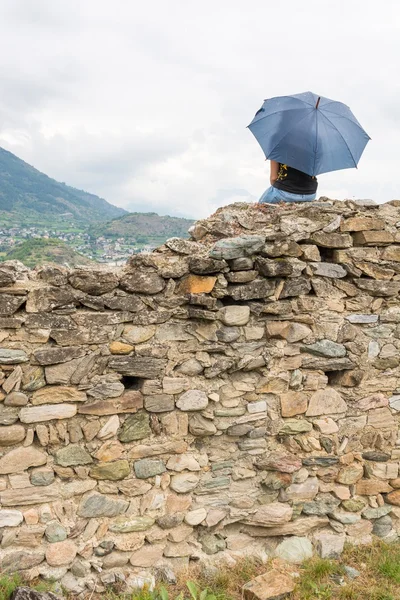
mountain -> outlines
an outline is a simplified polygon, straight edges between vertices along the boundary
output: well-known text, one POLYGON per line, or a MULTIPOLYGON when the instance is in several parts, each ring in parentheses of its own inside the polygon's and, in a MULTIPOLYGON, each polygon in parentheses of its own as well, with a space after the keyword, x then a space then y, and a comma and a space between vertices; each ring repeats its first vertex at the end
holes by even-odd
POLYGON ((103 237, 109 240, 115 240, 119 238, 123 238, 127 244, 135 244, 142 247, 146 245, 156 246, 161 244, 171 237, 181 237, 186 238, 188 229, 195 221, 190 219, 167 216, 161 216, 152 212, 150 213, 131 213, 118 218, 114 219, 107 223, 94 225, 89 228, 88 233, 93 238, 99 238, 103 237))
POLYGON ((0 225, 55 225, 59 222, 71 221, 79 225, 85 225, 110 220, 128 213, 124 209, 111 205, 105 200, 97 196, 56 181, 26 163, 10 152, 0 148, 0 225))
POLYGON ((71 267, 75 267, 81 265, 90 265, 95 263, 91 260, 75 251, 69 246, 60 240, 49 238, 41 238, 28 240, 17 245, 3 257, 3 260, 18 260, 24 263, 28 267, 34 267, 44 263, 49 262, 71 267))

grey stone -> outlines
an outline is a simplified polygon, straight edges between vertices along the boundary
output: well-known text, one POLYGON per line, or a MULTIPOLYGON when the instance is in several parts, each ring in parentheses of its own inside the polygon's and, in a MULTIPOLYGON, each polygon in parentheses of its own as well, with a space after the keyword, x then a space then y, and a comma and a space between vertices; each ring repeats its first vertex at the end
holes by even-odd
POLYGON ((56 464, 66 467, 70 466, 85 465, 89 464, 93 462, 93 460, 89 453, 82 447, 78 445, 73 445, 71 444, 59 450, 55 454, 55 460, 56 464))
POLYGON ((371 520, 380 519, 388 515, 393 510, 393 506, 385 504, 385 505, 374 508, 368 507, 362 510, 362 516, 366 519, 371 520))
POLYGON ((151 433, 149 414, 143 412, 139 412, 129 416, 124 422, 118 434, 118 438, 120 441, 125 443, 135 441, 149 437, 151 433))
POLYGON ((45 536, 48 541, 52 543, 63 541, 67 539, 67 531, 59 522, 55 521, 51 521, 51 522, 47 524, 45 531, 45 536))
POLYGON ((55 476, 53 470, 46 469, 42 469, 31 472, 30 477, 31 484, 35 486, 45 486, 50 485, 54 482, 55 476))
POLYGON ((143 269, 141 270, 136 270, 127 272, 121 277, 120 286, 125 290, 129 292, 135 292, 145 294, 156 294, 160 292, 164 289, 165 283, 164 279, 155 272, 143 269))
POLYGON ((386 515, 376 520, 373 525, 372 533, 378 537, 383 538, 389 534, 392 529, 393 524, 392 520, 390 516, 386 515))
POLYGON ((310 262, 310 267, 313 272, 315 276, 321 276, 331 278, 344 278, 347 274, 346 270, 340 265, 332 263, 320 262, 310 262))
POLYGON ((182 394, 177 401, 176 405, 180 410, 185 411, 198 411, 206 409, 208 405, 208 398, 205 392, 200 390, 192 389, 182 394))
POLYGON ((57 347, 35 350, 33 353, 34 360, 41 365, 50 365, 54 364, 67 362, 73 359, 82 357, 85 353, 85 349, 83 347, 75 346, 66 346, 64 347, 57 347))
POLYGON ((340 504, 340 500, 336 498, 336 497, 329 493, 321 493, 316 496, 314 500, 310 502, 306 502, 303 507, 303 513, 310 515, 323 516, 328 514, 334 511, 340 504))
POLYGON ((212 421, 203 417, 202 415, 198 414, 194 414, 190 417, 189 424, 189 432, 196 436, 207 436, 214 435, 217 431, 216 427, 212 421))
POLYGON ((151 459, 145 458, 134 462, 134 468, 135 474, 138 479, 145 479, 156 476, 156 475, 160 475, 166 471, 165 463, 161 460, 157 459, 151 459))
POLYGON ((0 316, 9 316, 15 313, 18 309, 26 300, 26 296, 16 296, 5 294, 0 294, 0 316))
POLYGON ((172 395, 164 394, 153 394, 155 395, 145 396, 144 399, 144 406, 147 411, 156 413, 169 412, 173 411, 175 407, 174 397, 172 395))
POLYGON ((91 518, 104 517, 113 517, 125 513, 130 503, 124 500, 115 500, 103 495, 96 493, 94 493, 82 499, 78 509, 78 515, 81 517, 91 518))
POLYGON ((9 406, 25 406, 28 402, 28 398, 25 393, 14 391, 7 395, 7 396, 4 401, 4 405, 9 406))
POLYGON ((297 277, 291 278, 285 281, 283 288, 279 297, 281 299, 300 296, 308 294, 311 288, 310 280, 304 277, 297 277))
MULTIPOLYGON (((0 404, 0 425, 13 425, 18 419, 19 412, 18 408, 10 407, 0 404)), ((2 439, 2 435, 0 432, 0 440, 2 439)), ((4 445, 3 444, 0 443, 0 445, 4 445)))
POLYGON ((227 263, 223 260, 218 260, 208 257, 195 257, 197 256, 189 258, 189 268, 190 272, 200 275, 204 275, 209 274, 218 273, 222 271, 227 267, 227 263))
POLYGON ((256 269, 265 277, 290 276, 293 272, 293 267, 292 263, 288 260, 280 259, 282 260, 265 259, 267 258, 257 257, 255 264, 256 269))
POLYGON ((350 566, 345 565, 344 568, 346 575, 352 580, 353 580, 360 576, 361 574, 362 573, 355 568, 350 566))
POLYGON ((362 452, 362 458, 365 460, 377 462, 386 462, 391 459, 391 455, 385 452, 373 451, 362 452))
POLYGON ((275 554, 277 557, 290 563, 299 564, 312 557, 313 555, 313 549, 310 540, 304 537, 293 536, 293 537, 287 539, 280 543, 275 550, 275 554))
POLYGON ((343 512, 335 510, 329 516, 335 520, 345 525, 349 525, 354 524, 360 521, 361 520, 361 516, 357 514, 349 512, 343 512))
POLYGON ((23 550, 19 551, 12 551, 8 553, 3 553, 0 563, 1 570, 7 573, 29 569, 39 565, 44 561, 45 556, 42 551, 35 551, 31 552, 23 550))
POLYGON ((0 528, 7 527, 16 527, 22 523, 23 519, 23 514, 17 510, 13 510, 5 509, 0 511, 0 528))
POLYGON ((4 364, 6 365, 11 364, 16 364, 28 362, 28 357, 26 353, 22 350, 16 350, 4 348, 0 348, 0 364, 4 364))
POLYGON ((339 559, 343 551, 346 537, 345 535, 337 535, 326 533, 321 533, 316 536, 318 551, 319 554, 322 559, 339 559))
POLYGON ((235 301, 241 301, 255 299, 262 299, 273 295, 275 290, 275 280, 261 279, 263 280, 255 280, 249 284, 228 285, 227 291, 227 295, 232 297, 235 301))
POLYGON ((199 541, 200 541, 203 552, 208 555, 212 555, 225 550, 226 546, 226 542, 222 537, 217 534, 205 534, 200 537, 199 541))
POLYGON ((301 347, 301 351, 318 356, 330 358, 341 358, 345 356, 347 351, 344 345, 332 341, 327 339, 323 339, 318 341, 313 344, 301 347))
POLYGON ((115 398, 121 396, 125 389, 123 384, 118 381, 105 381, 87 390, 87 395, 92 397, 96 399, 100 399, 115 398))
POLYGON ((209 254, 212 258, 230 260, 250 256, 262 250, 265 242, 265 237, 260 235, 243 235, 236 237, 223 239, 215 243, 209 254))
POLYGON ((150 357, 130 356, 113 356, 109 361, 108 366, 122 375, 151 379, 158 379, 162 374, 166 364, 164 359, 150 357))
POLYGON ((345 319, 354 324, 364 324, 377 323, 379 318, 378 315, 362 314, 350 314, 352 315, 345 316, 345 319))
POLYGON ((89 269, 75 269, 73 273, 70 275, 69 280, 70 284, 75 288, 92 295, 100 295, 111 291, 117 287, 119 282, 116 274, 109 271, 91 268, 89 269))
POLYGON ((321 370, 326 372, 333 371, 337 371, 354 369, 355 365, 350 359, 346 358, 328 358, 320 357, 304 356, 302 362, 302 367, 306 369, 321 370))

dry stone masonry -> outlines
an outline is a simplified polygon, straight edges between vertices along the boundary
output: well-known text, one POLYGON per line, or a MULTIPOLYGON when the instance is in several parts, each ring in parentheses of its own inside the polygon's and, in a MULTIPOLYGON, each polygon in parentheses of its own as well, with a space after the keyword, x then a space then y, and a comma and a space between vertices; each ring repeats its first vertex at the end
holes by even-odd
POLYGON ((234 563, 242 555, 274 556, 297 563, 317 552, 324 557, 339 557, 345 543, 370 544, 375 536, 392 542, 400 531, 400 352, 400 200, 377 206, 370 202, 322 200, 308 205, 265 206, 234 204, 192 227, 190 240, 173 239, 151 254, 135 255, 121 270, 67 269, 50 264, 30 271, 15 262, 1 264, 0 275, 0 569, 55 579, 75 593, 121 581, 132 587, 161 578, 170 580, 193 561, 234 563))

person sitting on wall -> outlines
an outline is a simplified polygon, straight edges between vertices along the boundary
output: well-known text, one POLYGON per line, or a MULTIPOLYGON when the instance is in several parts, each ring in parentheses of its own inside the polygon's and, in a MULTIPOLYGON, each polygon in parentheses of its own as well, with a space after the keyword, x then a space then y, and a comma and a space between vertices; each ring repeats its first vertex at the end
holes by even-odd
POLYGON ((270 180, 271 186, 263 194, 259 200, 259 203, 264 203, 273 204, 281 202, 309 202, 315 200, 318 184, 317 178, 302 172, 287 165, 271 160, 270 175, 270 180))

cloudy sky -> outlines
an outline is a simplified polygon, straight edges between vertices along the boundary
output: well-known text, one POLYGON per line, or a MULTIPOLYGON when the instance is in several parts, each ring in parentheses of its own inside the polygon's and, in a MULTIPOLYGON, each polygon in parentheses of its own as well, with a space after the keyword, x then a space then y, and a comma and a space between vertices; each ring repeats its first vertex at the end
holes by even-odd
POLYGON ((0 0, 0 145, 56 179, 97 194, 132 211, 153 210, 163 214, 204 217, 222 205, 237 200, 256 201, 268 184, 268 169, 261 150, 246 127, 265 98, 309 90, 347 103, 372 138, 358 168, 320 176, 320 194, 336 198, 374 198, 380 202, 400 197, 400 3, 396 0, 301 0, 146 0, 0 0))

